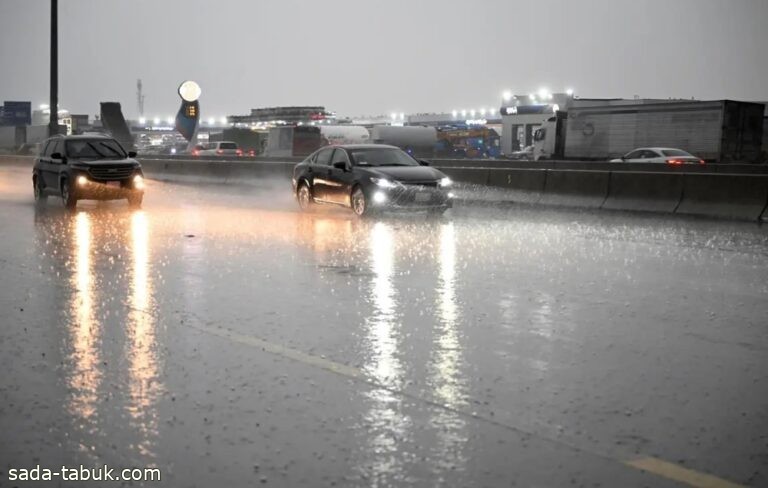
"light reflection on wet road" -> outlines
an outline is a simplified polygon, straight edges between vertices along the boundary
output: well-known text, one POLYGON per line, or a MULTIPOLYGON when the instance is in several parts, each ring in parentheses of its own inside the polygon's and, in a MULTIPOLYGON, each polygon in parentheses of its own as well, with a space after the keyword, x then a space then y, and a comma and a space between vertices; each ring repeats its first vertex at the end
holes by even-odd
POLYGON ((286 192, 152 184, 143 211, 129 211, 123 203, 84 204, 71 216, 53 198, 45 209, 34 209, 23 171, 3 169, 0 193, 2 331, 0 335, 0 421, 2 467, 52 463, 161 467, 168 486, 243 486, 262 482, 285 486, 564 486, 675 486, 671 481, 628 467, 621 461, 650 455, 747 485, 768 485, 768 330, 768 246, 766 229, 747 224, 528 210, 457 209, 441 221, 407 215, 360 222, 344 212, 297 213, 286 192), (321 368, 323 362, 360 373, 365 382, 321 368), (227 333, 254 340, 227 340, 227 333))

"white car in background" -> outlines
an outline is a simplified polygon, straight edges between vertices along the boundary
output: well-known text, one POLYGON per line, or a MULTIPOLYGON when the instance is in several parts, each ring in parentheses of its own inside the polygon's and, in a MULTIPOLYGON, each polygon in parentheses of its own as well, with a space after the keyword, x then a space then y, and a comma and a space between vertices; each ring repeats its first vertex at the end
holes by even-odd
POLYGON ((201 149, 198 149, 195 155, 200 156, 242 156, 242 151, 235 142, 229 141, 218 141, 204 144, 201 149))
POLYGON ((705 164, 704 160, 680 149, 672 148, 652 147, 650 148, 638 148, 617 159, 613 159, 609 162, 649 163, 662 163, 675 165, 682 164, 705 164))

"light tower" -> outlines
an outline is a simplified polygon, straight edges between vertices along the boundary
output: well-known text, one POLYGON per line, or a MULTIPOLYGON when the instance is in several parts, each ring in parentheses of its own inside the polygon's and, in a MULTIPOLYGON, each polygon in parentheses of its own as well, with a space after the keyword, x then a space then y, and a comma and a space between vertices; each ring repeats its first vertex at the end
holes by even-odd
POLYGON ((137 79, 137 106, 140 118, 144 116, 144 104, 145 96, 143 93, 143 87, 141 79, 137 79))

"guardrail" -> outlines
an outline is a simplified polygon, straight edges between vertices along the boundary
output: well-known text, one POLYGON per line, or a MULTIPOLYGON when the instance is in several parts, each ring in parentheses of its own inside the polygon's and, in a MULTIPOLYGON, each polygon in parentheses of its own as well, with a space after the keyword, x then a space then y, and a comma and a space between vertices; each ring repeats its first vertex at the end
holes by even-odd
MULTIPOLYGON (((645 166, 641 171, 622 169, 584 169, 580 166, 524 167, 486 167, 442 165, 446 160, 435 160, 433 164, 459 183, 459 197, 467 199, 524 204, 692 215, 741 220, 759 221, 768 220, 768 174, 727 173, 673 170, 655 171, 645 166)), ((296 161, 231 159, 206 159, 156 158, 140 158, 147 177, 160 180, 238 184, 267 179, 289 179, 296 161)), ((31 167, 33 158, 17 156, 0 156, 0 164, 31 167)), ((586 163, 620 165, 625 163, 586 163)), ((717 165, 722 166, 745 166, 741 165, 717 165)), ((711 164, 704 169, 713 169, 711 164)))

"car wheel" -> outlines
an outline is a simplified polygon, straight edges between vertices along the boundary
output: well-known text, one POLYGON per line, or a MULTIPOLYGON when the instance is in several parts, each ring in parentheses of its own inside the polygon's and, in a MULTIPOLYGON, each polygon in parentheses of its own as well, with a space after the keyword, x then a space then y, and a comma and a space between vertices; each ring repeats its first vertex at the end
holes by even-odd
POLYGON ((45 203, 47 200, 47 195, 45 194, 39 177, 35 176, 33 179, 33 184, 34 198, 36 203, 41 204, 45 203))
POLYGON ((310 211, 313 205, 313 200, 310 188, 306 182, 302 182, 299 186, 297 193, 297 198, 300 208, 304 211, 310 211))
POLYGON ((61 192, 62 200, 63 204, 66 209, 71 210, 75 209, 78 200, 73 191, 70 184, 67 179, 63 179, 61 185, 61 192))
POLYGON ((370 215, 372 211, 369 206, 364 192, 360 186, 357 186, 353 189, 350 200, 352 210, 357 216, 362 217, 370 215))
POLYGON ((138 193, 140 194, 134 194, 130 195, 127 197, 128 203, 131 208, 140 208, 142 204, 143 198, 143 193, 138 193))

